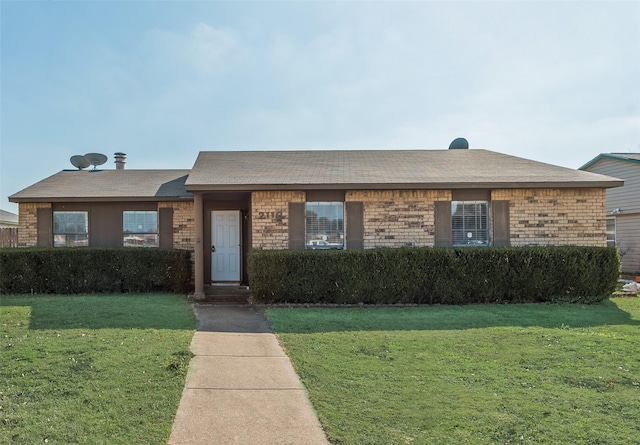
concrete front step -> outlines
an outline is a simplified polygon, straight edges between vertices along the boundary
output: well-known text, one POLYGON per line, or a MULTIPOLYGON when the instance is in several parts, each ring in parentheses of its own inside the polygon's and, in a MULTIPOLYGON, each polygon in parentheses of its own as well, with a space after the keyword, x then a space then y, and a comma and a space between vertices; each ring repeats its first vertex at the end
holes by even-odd
POLYGON ((219 305, 248 305, 252 303, 252 291, 246 286, 235 285, 231 286, 219 286, 211 285, 209 286, 205 286, 205 294, 204 298, 198 301, 200 302, 219 305))

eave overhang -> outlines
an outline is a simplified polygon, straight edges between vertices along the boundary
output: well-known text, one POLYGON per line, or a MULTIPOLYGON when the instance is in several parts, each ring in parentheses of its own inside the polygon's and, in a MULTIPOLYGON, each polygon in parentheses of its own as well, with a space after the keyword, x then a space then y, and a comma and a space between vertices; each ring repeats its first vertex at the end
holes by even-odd
POLYGON ((167 202, 184 201, 186 202, 193 201, 193 196, 159 197, 129 197, 72 197, 28 197, 18 198, 11 196, 7 199, 11 202, 18 203, 42 203, 93 202, 167 202))
POLYGON ((612 188, 624 186, 624 180, 612 180, 610 181, 580 181, 558 182, 488 182, 444 183, 342 183, 329 183, 267 184, 193 184, 186 187, 187 191, 194 193, 201 192, 232 191, 273 191, 322 190, 438 190, 461 189, 547 189, 558 188, 562 189, 581 188, 612 188))

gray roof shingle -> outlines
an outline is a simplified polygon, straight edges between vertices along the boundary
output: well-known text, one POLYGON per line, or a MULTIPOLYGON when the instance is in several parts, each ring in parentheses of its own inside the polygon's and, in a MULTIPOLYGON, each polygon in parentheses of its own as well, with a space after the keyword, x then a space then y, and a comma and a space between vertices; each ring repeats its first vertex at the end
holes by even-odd
POLYGON ((18 215, 11 212, 0 209, 0 223, 13 224, 17 224, 19 220, 19 216, 18 215))
POLYGON ((191 191, 268 189, 321 188, 421 188, 441 188, 499 187, 508 188, 537 187, 619 187, 624 183, 618 179, 529 160, 485 150, 474 149, 470 150, 379 150, 357 151, 262 151, 234 152, 200 152, 186 183, 186 188, 191 191))
POLYGON ((594 173, 560 167, 485 150, 384 150, 340 151, 272 151, 200 152, 192 170, 64 170, 24 189, 9 197, 12 202, 111 201, 118 200, 126 201, 191 199, 193 191, 218 191, 311 189, 453 189, 470 188, 615 187, 623 185, 622 180, 594 173))
POLYGON ((38 201, 42 202, 68 200, 98 201, 119 199, 124 200, 156 200, 191 199, 192 195, 185 190, 185 182, 190 170, 124 170, 64 170, 20 191, 9 197, 11 202, 32 201, 38 201))

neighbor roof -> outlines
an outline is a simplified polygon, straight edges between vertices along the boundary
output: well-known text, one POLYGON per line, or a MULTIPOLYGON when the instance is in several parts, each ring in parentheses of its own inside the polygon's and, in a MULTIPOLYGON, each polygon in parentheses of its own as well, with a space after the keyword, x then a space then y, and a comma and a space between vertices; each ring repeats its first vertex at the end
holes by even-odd
POLYGON ((622 180, 598 174, 565 168, 480 149, 466 150, 379 150, 357 151, 258 151, 236 152, 200 152, 186 183, 187 191, 238 190, 319 189, 414 189, 503 188, 526 188, 615 187, 624 185, 622 180))
POLYGON ((599 155, 595 158, 590 161, 579 168, 580 170, 584 170, 590 167, 597 162, 603 159, 611 159, 635 163, 640 163, 640 153, 604 153, 599 155))
POLYGON ((20 191, 8 198, 13 202, 51 202, 70 201, 141 200, 154 200, 161 201, 177 199, 191 199, 192 195, 185 190, 185 182, 190 170, 141 170, 117 169, 115 170, 64 170, 20 191))
POLYGON ((0 223, 13 224, 18 224, 19 218, 17 214, 0 209, 0 223))

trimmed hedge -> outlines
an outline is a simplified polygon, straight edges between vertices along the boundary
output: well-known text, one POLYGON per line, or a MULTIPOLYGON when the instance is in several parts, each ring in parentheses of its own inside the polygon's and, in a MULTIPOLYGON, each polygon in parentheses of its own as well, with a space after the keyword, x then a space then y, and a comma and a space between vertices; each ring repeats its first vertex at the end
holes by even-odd
POLYGON ((248 261, 250 283, 255 301, 263 303, 398 304, 460 304, 483 303, 561 302, 596 303, 608 298, 615 289, 620 269, 620 261, 617 249, 609 248, 566 246, 545 246, 541 247, 451 248, 381 248, 369 250, 323 251, 264 250, 251 252, 248 261))
POLYGON ((92 293, 163 292, 182 293, 189 293, 192 267, 190 252, 176 249, 106 248, 88 248, 22 248, 0 249, 0 293, 5 294, 44 293, 69 294, 92 293))

